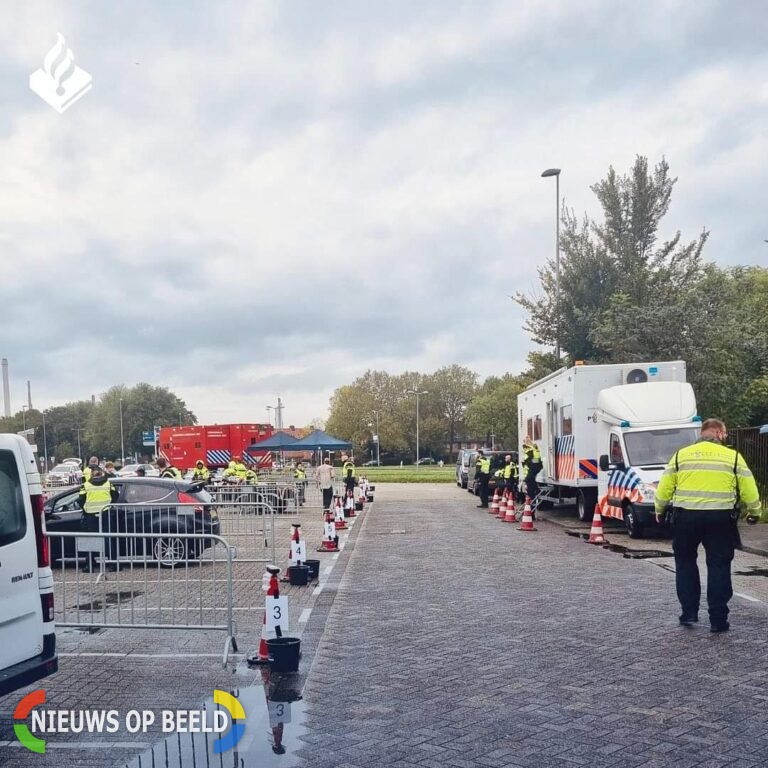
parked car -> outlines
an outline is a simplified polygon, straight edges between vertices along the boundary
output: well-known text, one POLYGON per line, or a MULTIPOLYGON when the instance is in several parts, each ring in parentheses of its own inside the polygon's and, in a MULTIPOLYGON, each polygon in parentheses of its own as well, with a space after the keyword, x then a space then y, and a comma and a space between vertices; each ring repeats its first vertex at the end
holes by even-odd
POLYGON ((436 464, 435 460, 433 458, 429 457, 423 457, 416 462, 417 465, 432 465, 436 464))
POLYGON ((78 485, 82 482, 83 474, 79 466, 73 463, 62 463, 54 466, 45 476, 45 485, 50 487, 78 485))
POLYGON ((62 459, 61 464, 74 464, 81 468, 83 463, 81 458, 76 457, 71 457, 62 459))
MULTIPOLYGON (((118 492, 118 500, 102 513, 102 528, 108 532, 152 534, 145 539, 106 539, 106 548, 110 557, 149 556, 163 567, 171 567, 199 557, 213 542, 207 539, 193 540, 173 537, 174 533, 219 534, 220 528, 218 513, 211 505, 212 497, 200 484, 163 478, 117 477, 110 480, 118 492)), ((76 539, 56 537, 57 533, 81 531, 81 510, 78 502, 79 490, 62 492, 45 502, 45 520, 50 543, 51 559, 77 559, 76 539)))
POLYGON ((360 466, 365 467, 377 466, 377 461, 375 460, 370 460, 365 462, 360 466))
POLYGON ((469 457, 472 452, 472 449, 460 449, 457 456, 456 471, 456 482, 459 487, 466 489, 468 485, 469 473, 468 475, 469 465, 469 457))
POLYGON ((139 467, 144 467, 146 477, 159 477, 160 473, 158 469, 153 464, 144 464, 128 464, 123 467, 116 473, 118 477, 137 477, 136 472, 139 467))
MULTIPOLYGON (((507 454, 511 454, 513 458, 513 463, 517 463, 517 453, 513 451, 494 451, 484 450, 485 457, 490 458, 491 462, 489 486, 489 491, 492 495, 496 487, 496 479, 494 475, 496 471, 504 467, 505 462, 504 458, 507 454)), ((476 471, 477 450, 473 450, 468 458, 468 491, 478 496, 480 483, 476 471)))
POLYGON ((57 671, 58 665, 55 646, 53 578, 45 534, 42 489, 34 455, 28 442, 18 435, 0 434, 0 574, 0 697, 33 683, 57 671))

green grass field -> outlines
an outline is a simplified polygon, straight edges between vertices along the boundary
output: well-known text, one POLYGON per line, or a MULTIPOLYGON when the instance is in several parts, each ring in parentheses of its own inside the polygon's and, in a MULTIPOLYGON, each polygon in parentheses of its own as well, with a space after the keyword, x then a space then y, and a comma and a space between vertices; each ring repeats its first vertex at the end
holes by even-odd
POLYGON ((441 468, 431 465, 420 466, 406 465, 405 466, 359 467, 357 471, 358 475, 365 475, 370 482, 414 483, 455 482, 455 465, 448 465, 441 468))

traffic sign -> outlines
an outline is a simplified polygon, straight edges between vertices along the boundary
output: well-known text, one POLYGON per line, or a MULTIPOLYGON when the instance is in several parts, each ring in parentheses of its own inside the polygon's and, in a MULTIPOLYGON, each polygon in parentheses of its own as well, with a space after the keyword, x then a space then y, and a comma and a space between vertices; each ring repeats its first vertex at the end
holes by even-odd
POLYGON ((142 434, 142 442, 144 446, 154 446, 156 441, 155 437, 155 433, 152 431, 143 431, 142 434))
POLYGON ((159 440, 160 436, 160 431, 161 427, 159 425, 155 425, 154 428, 154 435, 155 441, 159 440))

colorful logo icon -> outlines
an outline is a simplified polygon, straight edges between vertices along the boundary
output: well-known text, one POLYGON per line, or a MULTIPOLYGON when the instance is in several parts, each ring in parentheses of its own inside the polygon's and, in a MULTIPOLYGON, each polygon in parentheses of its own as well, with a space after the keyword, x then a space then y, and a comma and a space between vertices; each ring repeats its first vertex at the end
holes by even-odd
MULTIPOLYGON (((41 754, 45 753, 45 740, 34 737, 26 724, 18 723, 14 723, 14 730, 19 741, 29 750, 41 754)), ((14 719, 21 720, 26 720, 31 710, 36 706, 45 703, 45 691, 41 689, 33 692, 24 697, 17 706, 14 713, 14 719)))
POLYGON ((226 692, 214 689, 214 703, 220 705, 229 711, 232 719, 232 723, 229 733, 221 739, 213 741, 214 750, 214 754, 219 754, 227 751, 233 748, 241 739, 245 730, 245 713, 241 704, 235 697, 226 692), (244 722, 234 722, 241 719, 244 722))

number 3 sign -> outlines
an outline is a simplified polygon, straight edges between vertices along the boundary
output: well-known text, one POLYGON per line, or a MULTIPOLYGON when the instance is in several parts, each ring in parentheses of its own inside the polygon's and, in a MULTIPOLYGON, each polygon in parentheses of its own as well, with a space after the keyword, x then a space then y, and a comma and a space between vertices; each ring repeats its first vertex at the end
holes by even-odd
POLYGON ((268 629, 273 630, 279 626, 282 631, 287 631, 289 626, 288 623, 288 602, 287 597, 282 597, 276 598, 267 596, 266 599, 266 623, 268 629))

